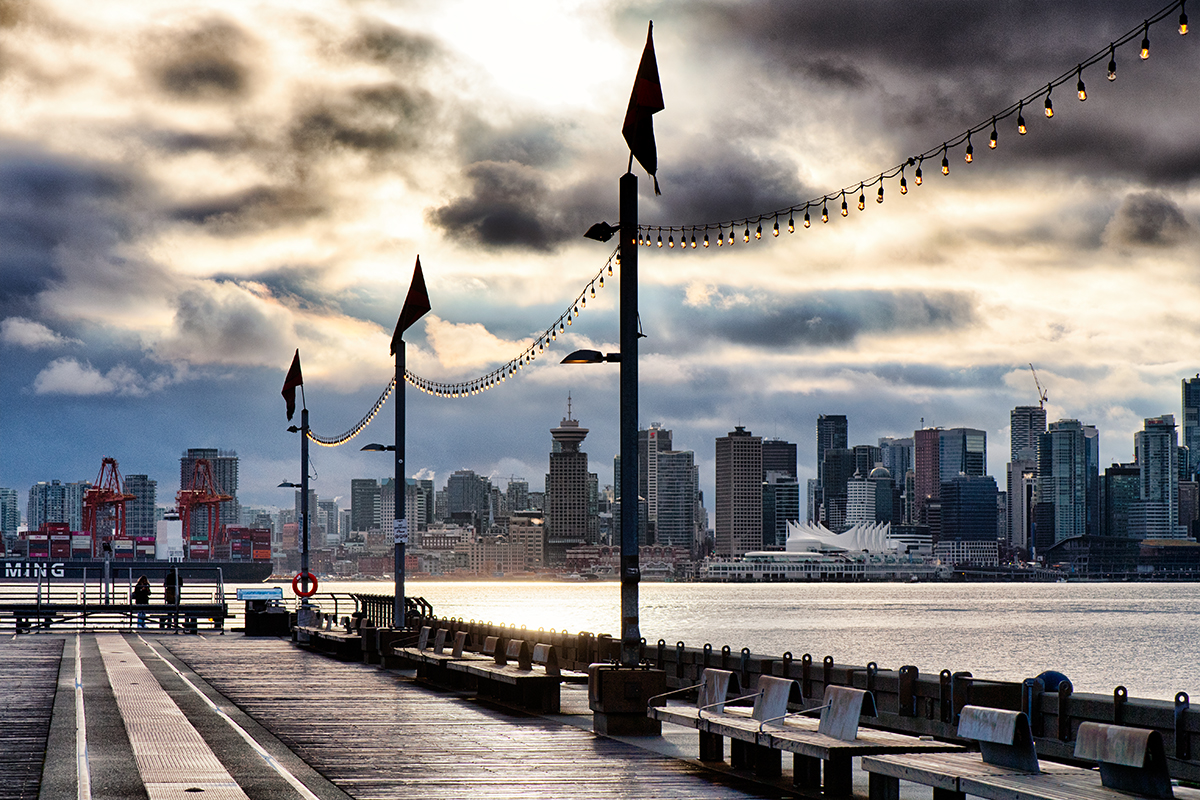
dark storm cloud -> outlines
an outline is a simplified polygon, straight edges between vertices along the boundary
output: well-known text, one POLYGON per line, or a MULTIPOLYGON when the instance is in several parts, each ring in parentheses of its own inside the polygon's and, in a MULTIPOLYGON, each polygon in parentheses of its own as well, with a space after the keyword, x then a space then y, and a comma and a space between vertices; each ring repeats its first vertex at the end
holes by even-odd
POLYGON ((993 365, 958 367, 947 367, 931 364, 884 363, 864 368, 858 366, 846 368, 853 371, 876 376, 892 384, 908 387, 935 389, 1007 389, 1004 379, 1013 369, 1014 365, 993 365))
POLYGON ((437 111, 437 104, 432 95, 421 89, 394 83, 357 87, 340 96, 327 99, 304 111, 291 127, 290 138, 295 149, 306 153, 344 149, 372 153, 416 150, 433 124, 437 111))
POLYGON ((174 330, 158 349, 159 354, 168 358, 190 358, 200 362, 219 360, 225 363, 251 362, 255 364, 262 354, 286 349, 285 338, 287 332, 279 330, 276 324, 263 314, 261 304, 246 296, 220 297, 201 288, 182 292, 175 300, 174 330))
POLYGON ((689 220, 699 222, 717 221, 746 215, 749 210, 764 211, 788 206, 813 193, 797 181, 797 165, 783 160, 757 155, 743 148, 723 146, 710 142, 692 148, 669 169, 660 169, 658 177, 663 187, 663 195, 655 199, 664 218, 689 220))
POLYGON ((346 51, 351 56, 389 65, 405 71, 421 67, 441 52, 439 45, 426 35, 407 30, 376 20, 363 21, 356 35, 346 44, 346 51))
POLYGON ((134 191, 134 181, 111 168, 84 161, 54 156, 35 151, 14 151, 0 152, 0 289, 0 317, 26 307, 37 293, 65 279, 63 256, 68 253, 82 253, 91 259, 107 257, 113 247, 130 238, 131 234, 120 206, 134 191))
POLYGON ((838 290, 781 298, 762 297, 748 304, 737 304, 725 309, 706 307, 692 315, 685 309, 678 322, 690 338, 721 338, 742 345, 772 349, 799 347, 823 348, 845 345, 865 334, 888 334, 905 335, 951 330, 972 325, 976 320, 975 300, 969 293, 952 291, 930 292, 899 290, 838 290))
POLYGON ((205 152, 221 154, 235 152, 244 148, 248 144, 245 137, 201 133, 186 131, 157 131, 146 134, 147 140, 155 146, 171 153, 205 152))
POLYGON ((271 297, 291 307, 306 310, 325 310, 341 312, 338 295, 331 295, 325 281, 332 270, 312 265, 297 265, 289 264, 253 274, 252 276, 217 273, 211 277, 217 283, 230 283, 241 286, 253 284, 257 287, 265 287, 271 297))
POLYGON ((458 136, 460 148, 467 162, 493 161, 500 162, 511 161, 528 166, 549 166, 564 154, 564 148, 553 121, 538 119, 524 121, 518 125, 502 129, 492 127, 479 120, 470 120, 462 124, 458 136))
POLYGON ((471 186, 470 194, 460 197, 446 205, 428 212, 429 221, 449 234, 460 237, 465 236, 488 247, 516 246, 545 251, 568 238, 580 236, 578 226, 564 225, 560 210, 556 208, 542 173, 518 163, 485 161, 470 165, 463 174, 471 186))
POLYGON ((236 99, 248 93, 250 86, 250 38, 243 30, 228 20, 213 17, 186 31, 171 32, 151 45, 153 56, 148 66, 159 88, 177 98, 185 100, 215 99, 220 100, 236 99))
POLYGON ((225 196, 197 201, 175 207, 168 215, 175 220, 201 225, 214 234, 232 236, 305 220, 321 215, 325 210, 324 204, 312 193, 302 188, 260 186, 225 196))
POLYGON ((1163 195, 1154 193, 1136 193, 1126 197, 1106 229, 1107 240, 1112 244, 1160 247, 1177 245, 1194 237, 1194 229, 1184 216, 1178 205, 1163 195))

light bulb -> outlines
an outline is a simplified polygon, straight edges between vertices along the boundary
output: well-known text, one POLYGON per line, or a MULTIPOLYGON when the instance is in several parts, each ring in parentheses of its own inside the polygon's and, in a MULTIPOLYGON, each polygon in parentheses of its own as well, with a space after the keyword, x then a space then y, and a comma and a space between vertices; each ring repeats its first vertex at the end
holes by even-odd
POLYGON ((585 297, 581 297, 581 301, 580 302, 583 307, 586 307, 586 302, 587 298, 585 297))
POLYGON ((776 218, 773 225, 773 229, 772 234, 774 237, 778 237, 780 232, 779 228, 778 219, 776 218))
POLYGON ((863 187, 860 183, 860 194, 858 198, 857 206, 858 210, 862 211, 865 207, 865 195, 863 192, 863 187))
POLYGON ((668 247, 672 249, 674 248, 675 244, 673 239, 673 235, 669 235, 668 240, 668 247))
POLYGON ((1115 45, 1110 43, 1110 59, 1107 68, 1107 79, 1110 81, 1114 81, 1117 76, 1116 72, 1115 49, 1115 45))
POLYGON ((566 324, 569 326, 572 325, 572 316, 570 315, 569 314, 566 320, 566 324))
POLYGON ((921 165, 923 162, 923 156, 919 161, 914 176, 914 183, 918 186, 922 185, 923 181, 922 169, 921 165))
MULTIPOLYGON (((794 233, 795 227, 794 214, 790 213, 787 227, 789 233, 794 233)), ((807 215, 807 209, 806 212, 807 215)))
POLYGON ((573 313, 576 315, 580 314, 579 313, 579 306, 576 304, 573 309, 573 313))
POLYGON ((565 334, 565 327, 562 322, 561 320, 559 328, 560 332, 564 332, 565 334))
POLYGON ((759 223, 756 228, 755 237, 757 239, 761 239, 762 235, 762 230, 761 223, 759 223))
POLYGON ((1047 95, 1044 106, 1045 110, 1045 114, 1047 118, 1052 118, 1054 113, 1052 102, 1050 94, 1053 86, 1048 85, 1047 95))
POLYGON ((640 246, 643 244, 643 240, 640 231, 639 232, 637 244, 640 246))
POLYGON ((661 249, 663 246, 663 241, 660 233, 657 238, 657 247, 661 249))
POLYGON ((732 226, 728 236, 728 244, 731 245, 734 243, 734 232, 732 226))
POLYGON ((1086 101, 1087 95, 1084 83, 1081 77, 1081 66, 1077 66, 1077 87, 1076 87, 1078 99, 1081 101, 1086 101))
POLYGON ((967 144, 964 156, 964 161, 967 163, 972 163, 973 159, 973 147, 970 139, 970 135, 968 133, 967 144))
POLYGON ((604 277, 602 274, 599 280, 599 284, 600 288, 604 289, 604 277))
POLYGON ((876 201, 881 204, 884 199, 884 187, 881 180, 877 195, 876 201))
POLYGON ((950 170, 949 169, 948 155, 947 154, 946 146, 944 143, 943 150, 943 158, 941 162, 941 171, 943 175, 948 175, 950 170))
POLYGON ((750 234, 749 229, 747 224, 743 237, 743 242, 748 243, 750 239, 750 234))
POLYGON ((990 149, 995 149, 997 146, 997 134, 995 120, 995 116, 992 119, 992 128, 989 139, 989 143, 988 145, 990 149))
POLYGON ((1144 34, 1140 48, 1140 58, 1146 61, 1149 57, 1148 20, 1144 24, 1144 34))
POLYGON ((847 202, 845 198, 844 191, 842 195, 841 210, 841 215, 844 217, 848 215, 848 207, 847 202))
POLYGON ((551 338, 552 340, 556 340, 557 336, 557 329, 552 329, 551 334, 551 338))
POLYGON ((821 217, 823 223, 828 223, 828 217, 827 204, 823 201, 821 217))
POLYGON ((1184 3, 1181 2, 1180 6, 1181 12, 1179 18, 1179 26, 1178 28, 1180 35, 1186 35, 1188 32, 1188 21, 1184 6, 1184 3))
POLYGON ((1025 135, 1027 132, 1027 128, 1025 120, 1022 113, 1023 105, 1023 100, 1019 105, 1017 123, 1018 131, 1020 135, 1025 135))
MULTIPOLYGON (((691 248, 694 249, 697 247, 697 241, 693 231, 690 242, 691 248)), ((707 247, 707 240, 706 245, 707 247)))
POLYGON ((650 247, 652 243, 652 242, 647 232, 647 234, 645 238, 645 246, 650 247))
POLYGON ((707 249, 710 245, 709 236, 706 230, 703 241, 703 247, 707 249))
POLYGON ((718 233, 717 242, 717 247, 724 247, 724 236, 723 229, 719 229, 718 233))
POLYGON ((908 190, 906 179, 902 172, 900 179, 899 188, 900 186, 900 193, 903 195, 907 194, 908 190))
MULTIPOLYGON (((591 283, 590 290, 590 295, 593 299, 595 296, 595 285, 591 283)), ((601 282, 601 286, 603 285, 601 282)))
POLYGON ((809 213, 806 207, 803 219, 803 224, 805 228, 809 228, 811 226, 811 222, 809 213))

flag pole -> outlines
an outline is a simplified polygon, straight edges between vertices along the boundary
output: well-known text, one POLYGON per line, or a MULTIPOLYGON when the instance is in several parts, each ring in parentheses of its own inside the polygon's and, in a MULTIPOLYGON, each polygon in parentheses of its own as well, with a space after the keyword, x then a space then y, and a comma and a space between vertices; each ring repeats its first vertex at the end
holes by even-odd
POLYGON ((395 350, 395 390, 394 477, 394 583, 393 627, 398 630, 406 629, 405 608, 405 568, 407 533, 407 525, 405 512, 404 461, 405 437, 405 344, 402 338, 395 350))
POLYGON ((621 586, 621 666, 636 667, 640 660, 641 639, 639 613, 639 587, 640 573, 638 524, 639 520, 638 479, 638 259, 637 235, 638 223, 638 179, 631 171, 620 178, 620 274, 619 340, 621 357, 619 382, 621 482, 620 578, 621 586))

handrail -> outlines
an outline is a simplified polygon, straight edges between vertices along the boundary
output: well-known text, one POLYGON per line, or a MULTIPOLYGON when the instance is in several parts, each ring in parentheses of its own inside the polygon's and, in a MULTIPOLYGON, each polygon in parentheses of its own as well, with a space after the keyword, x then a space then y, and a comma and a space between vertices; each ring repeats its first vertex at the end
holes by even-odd
POLYGON ((691 686, 685 687, 671 691, 652 696, 647 702, 647 707, 653 706, 653 701, 657 699, 683 693, 703 686, 705 684, 701 683, 691 686))
POLYGON ((758 729, 761 733, 764 727, 767 723, 781 720, 796 716, 800 716, 811 713, 825 710, 831 707, 831 704, 826 704, 821 706, 803 710, 796 712, 791 712, 786 714, 761 721, 758 729))
POLYGON ((731 700, 725 700, 699 707, 698 710, 700 712, 719 705, 725 705, 725 704, 758 697, 762 694, 761 690, 752 694, 734 698, 731 700))

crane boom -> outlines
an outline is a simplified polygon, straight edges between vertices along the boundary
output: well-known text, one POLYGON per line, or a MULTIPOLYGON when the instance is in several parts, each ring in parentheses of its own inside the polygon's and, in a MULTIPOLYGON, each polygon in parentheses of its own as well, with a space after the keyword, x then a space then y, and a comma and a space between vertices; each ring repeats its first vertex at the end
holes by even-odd
POLYGON ((1044 405, 1047 399, 1047 393, 1041 385, 1034 367, 1031 362, 1029 366, 1033 375, 1039 396, 1039 408, 1044 408, 1044 405))

